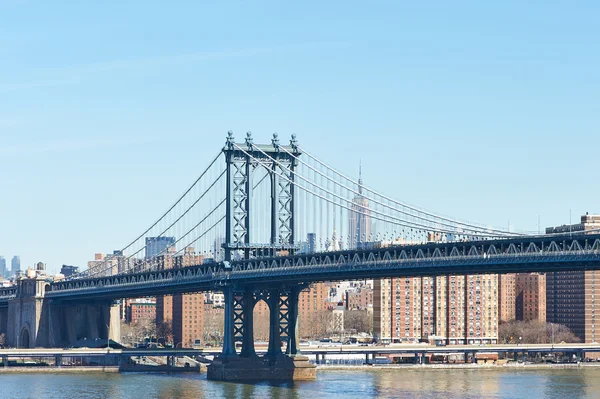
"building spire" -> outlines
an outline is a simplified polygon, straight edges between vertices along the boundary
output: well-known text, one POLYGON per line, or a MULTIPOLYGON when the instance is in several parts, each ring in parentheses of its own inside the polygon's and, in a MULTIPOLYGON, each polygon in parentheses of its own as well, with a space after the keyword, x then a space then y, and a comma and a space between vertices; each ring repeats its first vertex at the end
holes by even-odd
POLYGON ((362 177, 362 161, 360 158, 359 163, 359 175, 358 186, 359 194, 363 195, 362 194, 362 188, 363 184, 362 177))

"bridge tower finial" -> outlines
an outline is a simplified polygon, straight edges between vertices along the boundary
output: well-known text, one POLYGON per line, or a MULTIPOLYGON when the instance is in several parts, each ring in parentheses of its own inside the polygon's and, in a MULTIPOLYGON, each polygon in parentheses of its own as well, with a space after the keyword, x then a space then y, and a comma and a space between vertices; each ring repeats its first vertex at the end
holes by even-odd
POLYGON ((291 136, 290 145, 292 148, 294 152, 298 152, 298 142, 295 134, 292 134, 291 136))
POLYGON ((253 142, 252 133, 253 132, 249 131, 246 133, 246 137, 245 141, 249 151, 251 151, 253 148, 253 142))
POLYGON ((233 131, 229 130, 227 134, 226 147, 228 150, 232 150, 234 145, 234 138, 233 131))
POLYGON ((273 147, 278 151, 279 151, 279 141, 278 134, 276 131, 274 134, 273 132, 273 136, 272 143, 273 147))

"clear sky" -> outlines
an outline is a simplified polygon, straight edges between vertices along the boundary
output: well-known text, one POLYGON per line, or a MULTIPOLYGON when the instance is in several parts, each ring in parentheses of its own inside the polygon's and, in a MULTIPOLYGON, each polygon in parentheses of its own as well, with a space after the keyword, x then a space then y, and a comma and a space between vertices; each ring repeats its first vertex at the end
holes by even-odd
POLYGON ((40 260, 56 271, 63 263, 83 266, 97 252, 109 252, 124 245, 173 202, 223 146, 228 129, 240 139, 251 129, 257 142, 267 142, 276 130, 285 141, 294 132, 302 145, 343 172, 356 174, 361 157, 365 183, 398 199, 453 217, 492 225, 537 231, 538 214, 544 226, 568 223, 571 208, 574 220, 585 211, 600 212, 599 160, 600 136, 600 3, 596 1, 309 1, 167 2, 139 1, 38 1, 0 0, 0 254, 8 258, 20 254, 24 268, 40 260))

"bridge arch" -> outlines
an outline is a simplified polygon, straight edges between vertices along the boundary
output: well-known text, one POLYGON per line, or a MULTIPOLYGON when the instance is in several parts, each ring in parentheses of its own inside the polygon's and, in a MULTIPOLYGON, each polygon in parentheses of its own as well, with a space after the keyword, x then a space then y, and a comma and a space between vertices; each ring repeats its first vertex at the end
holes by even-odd
MULTIPOLYGON (((253 332, 254 340, 261 343, 268 343, 270 338, 270 305, 267 299, 259 296, 253 307, 253 332)), ((266 349, 266 345, 262 345, 256 345, 255 349, 260 350, 266 349)))
POLYGON ((27 326, 23 327, 19 335, 19 341, 17 346, 23 348, 29 348, 30 346, 30 336, 29 329, 27 326))

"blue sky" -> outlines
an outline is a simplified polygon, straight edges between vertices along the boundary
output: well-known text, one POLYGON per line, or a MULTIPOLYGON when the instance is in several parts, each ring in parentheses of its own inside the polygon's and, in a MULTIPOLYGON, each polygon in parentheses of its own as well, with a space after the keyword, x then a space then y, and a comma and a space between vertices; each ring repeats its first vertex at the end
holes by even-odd
POLYGON ((182 192, 220 149, 230 128, 240 139, 251 129, 257 142, 268 141, 275 130, 286 140, 294 132, 303 146, 346 173, 356 173, 361 157, 365 183, 398 199, 454 217, 494 225, 537 231, 538 213, 543 226, 568 223, 570 208, 575 218, 586 211, 600 213, 597 150, 600 146, 600 44, 599 3, 590 1, 422 2, 380 1, 275 2, 169 2, 125 1, 88 2, 0 0, 0 256, 21 255, 24 267, 40 260, 56 271, 62 263, 83 265, 97 252, 110 252, 138 233, 182 192))

